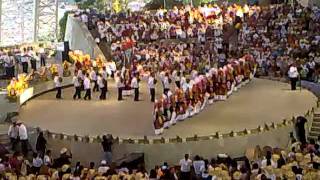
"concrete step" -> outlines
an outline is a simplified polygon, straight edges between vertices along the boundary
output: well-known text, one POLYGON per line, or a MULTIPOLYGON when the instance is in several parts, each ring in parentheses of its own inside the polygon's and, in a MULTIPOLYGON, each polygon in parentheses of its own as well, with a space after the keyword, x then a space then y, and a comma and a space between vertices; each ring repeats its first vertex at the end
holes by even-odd
POLYGON ((314 121, 312 122, 312 126, 320 126, 320 122, 314 121))
POLYGON ((320 132, 320 126, 312 126, 311 128, 311 132, 320 132))
POLYGON ((316 140, 319 138, 315 136, 308 136, 307 140, 308 138, 309 142, 311 139, 316 140))
POLYGON ((316 137, 320 136, 320 132, 311 132, 310 131, 309 136, 313 136, 316 137))
POLYGON ((312 124, 312 128, 318 128, 316 129, 320 128, 320 125, 316 124, 312 124))
POLYGON ((320 121, 320 117, 315 117, 314 116, 313 121, 318 122, 320 121))

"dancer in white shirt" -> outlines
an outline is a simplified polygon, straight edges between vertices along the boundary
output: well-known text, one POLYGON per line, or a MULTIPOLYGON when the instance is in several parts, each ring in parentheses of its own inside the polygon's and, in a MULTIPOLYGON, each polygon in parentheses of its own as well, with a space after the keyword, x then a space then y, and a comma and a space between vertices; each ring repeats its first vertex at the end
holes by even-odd
POLYGON ((91 100, 91 89, 90 85, 91 85, 89 77, 89 74, 87 73, 84 79, 84 86, 85 94, 84 98, 86 101, 88 97, 88 100, 91 100))
POLYGON ((79 81, 79 76, 78 78, 77 73, 74 73, 73 79, 72 81, 74 85, 75 89, 75 94, 74 92, 73 99, 75 100, 76 98, 81 99, 81 85, 79 81))
POLYGON ((91 67, 90 78, 94 85, 93 90, 93 92, 99 91, 99 87, 97 83, 97 76, 96 71, 92 68, 91 67))
POLYGON ((152 72, 148 79, 148 87, 150 91, 151 101, 152 102, 156 101, 155 100, 155 85, 157 81, 155 78, 154 72, 153 74, 152 72))
POLYGON ((134 90, 134 101, 139 101, 139 83, 138 76, 136 73, 135 75, 131 81, 131 86, 134 90))
POLYGON ((57 92, 56 97, 56 99, 62 99, 61 95, 62 93, 62 87, 61 82, 62 84, 62 78, 58 75, 57 74, 54 78, 54 81, 57 92))

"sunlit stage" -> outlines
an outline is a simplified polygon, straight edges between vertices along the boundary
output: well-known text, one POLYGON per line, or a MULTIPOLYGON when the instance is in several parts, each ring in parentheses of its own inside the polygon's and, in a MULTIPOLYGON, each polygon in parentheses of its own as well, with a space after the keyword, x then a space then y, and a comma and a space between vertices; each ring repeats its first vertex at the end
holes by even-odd
MULTIPOLYGON (((141 86, 140 102, 133 102, 133 97, 125 97, 124 101, 117 101, 117 93, 114 82, 109 82, 109 92, 107 100, 103 101, 98 100, 99 93, 94 93, 92 101, 78 100, 74 101, 72 98, 74 92, 74 88, 67 88, 63 90, 63 100, 55 100, 55 92, 49 92, 30 101, 20 109, 20 118, 28 125, 48 130, 52 132, 69 134, 88 135, 94 136, 109 133, 115 136, 132 138, 145 136, 155 136, 154 132, 152 115, 153 105, 149 100, 149 93, 144 82, 141 86)), ((197 135, 209 135, 219 131, 223 133, 255 128, 266 123, 280 122, 285 118, 303 114, 315 105, 316 98, 312 93, 306 90, 289 91, 289 84, 274 81, 259 79, 255 79, 233 94, 225 102, 217 102, 206 107, 202 112, 195 116, 178 123, 170 128, 165 130, 161 136, 166 137, 175 137, 178 135, 182 137, 197 135)), ((157 96, 160 96, 162 90, 158 82, 157 96)))

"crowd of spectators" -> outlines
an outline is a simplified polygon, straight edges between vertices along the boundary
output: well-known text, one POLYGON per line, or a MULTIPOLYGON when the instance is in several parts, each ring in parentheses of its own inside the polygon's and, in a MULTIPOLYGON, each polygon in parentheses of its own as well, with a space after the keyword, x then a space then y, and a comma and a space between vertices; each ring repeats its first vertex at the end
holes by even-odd
POLYGON ((151 59, 159 60, 161 56, 158 55, 161 45, 160 41, 171 39, 179 39, 180 42, 172 43, 173 45, 186 45, 191 41, 197 48, 200 43, 213 47, 209 50, 211 61, 217 62, 221 59, 229 60, 236 57, 240 57, 246 52, 251 52, 259 63, 260 70, 262 75, 286 76, 290 65, 296 62, 302 79, 318 82, 318 64, 320 60, 319 45, 320 37, 318 29, 320 28, 320 10, 316 7, 302 7, 299 3, 293 6, 279 4, 262 7, 258 6, 218 5, 215 4, 196 7, 185 6, 168 10, 162 9, 157 10, 155 13, 146 11, 120 15, 100 14, 90 12, 84 13, 78 13, 76 16, 83 21, 89 24, 91 28, 95 28, 99 33, 97 40, 98 44, 102 41, 108 42, 111 46, 112 58, 117 63, 134 60, 141 62, 151 59))
POLYGON ((161 165, 156 166, 149 171, 147 171, 143 163, 135 165, 135 168, 130 168, 125 162, 119 165, 114 162, 108 164, 106 160, 102 160, 98 165, 91 161, 89 164, 82 164, 78 162, 71 164, 72 158, 72 154, 66 148, 62 148, 60 152, 60 156, 54 159, 48 149, 43 156, 35 152, 30 160, 17 152, 10 157, 4 156, 0 160, 0 179, 37 179, 41 180, 46 179, 59 180, 57 179, 70 180, 84 179, 139 180, 147 179, 152 180, 160 179, 167 180, 189 180, 193 179, 200 180, 214 180, 218 179, 233 180, 276 180, 280 179, 295 180, 315 180, 320 178, 320 156, 319 141, 312 140, 308 143, 302 144, 293 139, 288 149, 272 148, 268 146, 261 148, 258 146, 253 150, 248 150, 245 157, 232 158, 226 154, 218 154, 215 158, 207 159, 196 155, 191 158, 187 153, 180 161, 175 164, 169 164, 165 162, 161 165))

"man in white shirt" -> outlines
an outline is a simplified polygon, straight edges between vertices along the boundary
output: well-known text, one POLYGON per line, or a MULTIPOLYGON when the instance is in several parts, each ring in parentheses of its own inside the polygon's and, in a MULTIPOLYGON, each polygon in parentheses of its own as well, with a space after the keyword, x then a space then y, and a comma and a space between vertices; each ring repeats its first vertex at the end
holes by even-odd
POLYGON ((90 78, 93 83, 94 83, 93 92, 99 91, 99 88, 97 82, 97 77, 96 72, 92 67, 90 74, 90 78))
POLYGON ((104 159, 103 161, 102 159, 101 164, 98 169, 98 173, 101 174, 108 173, 106 172, 110 169, 107 165, 107 163, 104 159))
POLYGON ((151 101, 152 102, 156 101, 155 100, 155 85, 157 80, 155 78, 154 72, 153 74, 152 72, 148 79, 148 87, 150 91, 151 101))
POLYGON ((22 72, 27 74, 28 72, 29 58, 28 53, 27 55, 27 50, 28 49, 24 48, 22 53, 21 54, 21 62, 23 70, 24 71, 22 72))
POLYGON ((124 83, 122 78, 120 74, 121 73, 117 73, 117 76, 115 78, 116 85, 118 89, 118 101, 119 101, 123 100, 122 93, 124 87, 124 83))
POLYGON ((11 143, 12 147, 12 150, 15 151, 17 143, 18 143, 18 134, 19 128, 14 120, 13 122, 10 126, 8 131, 8 135, 10 138, 11 143))
POLYGON ((203 160, 197 155, 196 155, 193 162, 193 165, 195 173, 198 177, 201 177, 202 170, 201 168, 205 166, 205 164, 204 160, 203 160))
POLYGON ((189 154, 185 154, 185 155, 184 159, 181 159, 179 163, 181 170, 180 168, 181 172, 181 176, 180 179, 186 180, 190 179, 191 174, 191 170, 192 160, 189 159, 189 154))
POLYGON ((42 66, 46 66, 46 58, 45 49, 44 49, 42 44, 40 44, 39 47, 40 47, 38 52, 40 56, 40 65, 42 66))
POLYGON ((106 88, 107 83, 106 79, 103 78, 101 74, 98 74, 97 82, 100 89, 101 94, 100 95, 99 99, 101 100, 105 100, 106 99, 106 95, 107 87, 106 88))
POLYGON ((291 90, 296 90, 296 83, 298 79, 299 75, 299 73, 295 64, 292 64, 290 68, 289 67, 288 75, 290 79, 291 83, 291 90))
POLYGON ((18 127, 18 132, 19 138, 21 142, 21 149, 22 153, 26 156, 28 153, 28 134, 26 126, 21 122, 18 121, 17 123, 18 127))
POLYGON ((90 86, 91 82, 90 84, 89 74, 87 73, 84 79, 84 90, 86 91, 85 94, 84 98, 86 101, 88 97, 88 100, 91 100, 91 88, 90 86))
POLYGON ((74 73, 74 75, 72 81, 74 85, 75 89, 75 92, 73 96, 73 99, 76 100, 76 98, 79 99, 81 99, 81 85, 79 81, 79 76, 78 78, 77 73, 74 73))
POLYGON ((49 166, 49 168, 52 164, 51 151, 52 150, 47 150, 45 155, 44 156, 43 161, 44 165, 49 166))
POLYGON ((139 101, 139 87, 138 76, 136 73, 135 75, 131 81, 131 86, 134 90, 134 101, 139 101))
POLYGON ((54 80, 55 86, 57 90, 56 99, 61 99, 62 97, 61 96, 62 86, 61 82, 62 84, 62 78, 58 75, 57 74, 54 78, 54 80))

